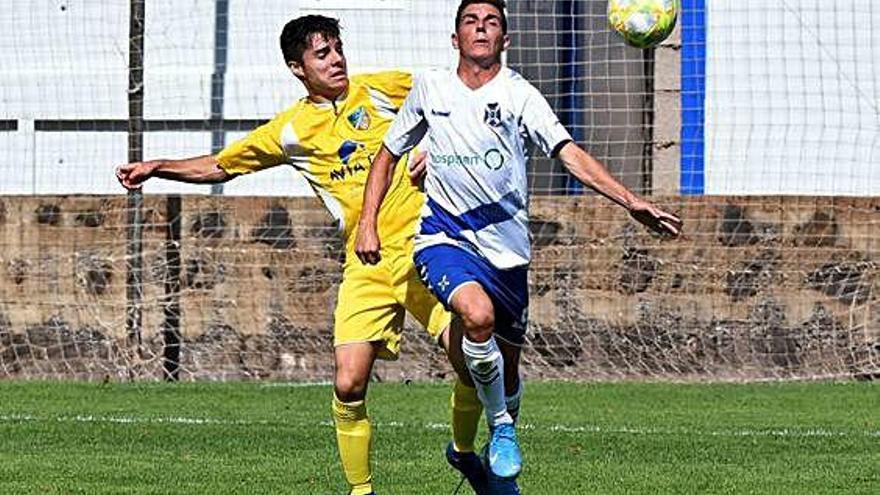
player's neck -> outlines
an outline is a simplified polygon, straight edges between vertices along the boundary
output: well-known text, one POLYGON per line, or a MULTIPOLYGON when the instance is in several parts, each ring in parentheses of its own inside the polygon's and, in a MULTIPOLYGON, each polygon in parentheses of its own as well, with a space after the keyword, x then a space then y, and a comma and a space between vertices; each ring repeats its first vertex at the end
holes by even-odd
POLYGON ((314 103, 321 104, 326 104, 331 105, 335 107, 337 103, 345 99, 347 95, 347 89, 335 95, 328 94, 324 94, 313 91, 309 91, 308 99, 314 103))
POLYGON ((469 89, 476 90, 490 82, 500 71, 502 67, 500 60, 484 65, 472 60, 464 58, 460 58, 457 70, 457 75, 469 89))

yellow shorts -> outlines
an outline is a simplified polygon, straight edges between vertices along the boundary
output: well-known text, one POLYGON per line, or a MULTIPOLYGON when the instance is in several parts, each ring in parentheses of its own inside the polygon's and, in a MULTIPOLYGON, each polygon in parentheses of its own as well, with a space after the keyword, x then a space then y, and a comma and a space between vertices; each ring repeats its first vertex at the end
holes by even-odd
POLYGON ((382 342, 383 346, 379 352, 378 359, 394 360, 398 358, 405 317, 407 311, 425 328, 434 341, 438 340, 442 331, 450 324, 451 315, 424 286, 417 275, 412 259, 412 250, 403 248, 389 249, 382 248, 382 260, 376 265, 364 265, 352 254, 344 270, 335 312, 334 339, 335 346, 361 342, 382 342))

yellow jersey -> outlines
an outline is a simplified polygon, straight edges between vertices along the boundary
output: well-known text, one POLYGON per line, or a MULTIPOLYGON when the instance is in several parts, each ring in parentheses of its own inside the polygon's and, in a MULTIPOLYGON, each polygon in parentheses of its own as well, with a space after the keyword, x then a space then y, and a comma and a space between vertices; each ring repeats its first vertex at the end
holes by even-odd
MULTIPOLYGON (((347 93, 333 102, 317 103, 305 98, 240 140, 223 149, 217 156, 220 167, 230 175, 241 175, 283 164, 290 164, 305 177, 316 194, 337 221, 344 238, 347 254, 353 254, 356 226, 362 209, 363 193, 370 166, 382 143, 384 136, 412 86, 412 75, 407 73, 391 71, 351 76, 347 93)), ((384 246, 394 246, 413 237, 424 200, 423 195, 409 180, 406 166, 409 156, 402 156, 395 170, 393 179, 379 213, 378 232, 384 246)))

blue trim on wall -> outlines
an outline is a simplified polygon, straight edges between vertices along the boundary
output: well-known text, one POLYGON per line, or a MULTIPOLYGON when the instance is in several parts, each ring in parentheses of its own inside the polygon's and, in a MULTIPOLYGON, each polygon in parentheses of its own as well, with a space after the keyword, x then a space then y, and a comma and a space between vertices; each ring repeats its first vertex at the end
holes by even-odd
MULTIPOLYGON (((585 139, 584 109, 585 109, 581 79, 579 44, 578 36, 581 13, 580 2, 576 0, 558 0, 556 10, 560 15, 557 22, 559 54, 559 59, 563 61, 561 68, 561 108, 558 114, 560 121, 579 145, 583 146, 585 139)), ((565 174, 565 193, 571 195, 583 194, 583 185, 570 174, 565 174)))
POLYGON ((682 195, 703 195, 705 186, 705 140, 704 136, 705 118, 706 54, 706 0, 682 0, 681 20, 682 24, 681 75, 682 96, 681 166, 680 189, 682 195))

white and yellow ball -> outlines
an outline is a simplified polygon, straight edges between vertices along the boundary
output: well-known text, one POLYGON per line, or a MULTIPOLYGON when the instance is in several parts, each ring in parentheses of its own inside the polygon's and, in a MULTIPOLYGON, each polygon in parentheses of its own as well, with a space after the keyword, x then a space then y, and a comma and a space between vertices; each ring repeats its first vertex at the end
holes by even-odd
POLYGON ((610 26, 623 37, 627 44, 639 48, 648 48, 657 45, 670 35, 675 26, 679 9, 678 0, 609 0, 608 7, 608 17, 610 26))

